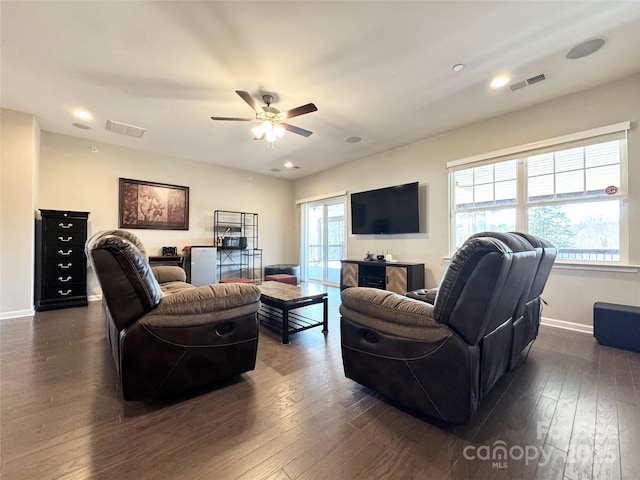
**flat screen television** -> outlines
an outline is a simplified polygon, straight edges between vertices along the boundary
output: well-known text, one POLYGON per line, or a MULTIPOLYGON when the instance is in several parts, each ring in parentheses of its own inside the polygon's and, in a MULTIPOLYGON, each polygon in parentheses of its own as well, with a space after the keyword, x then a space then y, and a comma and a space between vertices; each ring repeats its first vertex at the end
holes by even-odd
POLYGON ((418 182, 410 183, 351 194, 351 221, 353 234, 386 234, 419 233, 419 190, 418 182))

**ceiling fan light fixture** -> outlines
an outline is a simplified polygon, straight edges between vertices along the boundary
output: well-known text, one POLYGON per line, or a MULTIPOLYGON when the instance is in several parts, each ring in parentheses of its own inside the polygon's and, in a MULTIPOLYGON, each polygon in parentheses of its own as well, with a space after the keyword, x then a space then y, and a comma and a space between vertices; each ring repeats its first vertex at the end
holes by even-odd
POLYGON ((263 128, 262 130, 262 125, 256 125, 252 130, 253 133, 255 138, 257 139, 261 139, 263 137, 264 133, 263 128))
POLYGON ((276 141, 277 139, 277 137, 274 131, 270 131, 265 134, 267 142, 272 143, 276 141))
POLYGON ((271 120, 264 120, 261 125, 262 130, 265 134, 271 132, 273 129, 273 124, 271 120))
POLYGON ((285 132, 285 128, 281 125, 277 124, 273 127, 273 132, 276 136, 278 138, 282 138, 285 132))
POLYGON ((249 118, 211 116, 211 120, 236 121, 242 121, 260 123, 252 128, 254 139, 259 140, 265 137, 268 149, 273 148, 273 143, 278 139, 283 137, 286 130, 305 137, 310 136, 313 132, 292 125, 287 123, 279 124, 283 120, 314 112, 318 110, 314 104, 310 103, 282 112, 276 108, 271 106, 274 99, 272 95, 267 94, 263 95, 263 100, 267 105, 264 107, 258 104, 247 91, 236 90, 236 92, 256 113, 255 119, 249 118))

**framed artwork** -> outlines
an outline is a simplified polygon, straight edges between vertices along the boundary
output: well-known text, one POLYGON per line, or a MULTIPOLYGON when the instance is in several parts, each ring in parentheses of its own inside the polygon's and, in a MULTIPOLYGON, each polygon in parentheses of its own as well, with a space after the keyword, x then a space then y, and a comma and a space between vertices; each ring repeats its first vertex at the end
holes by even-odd
POLYGON ((119 228, 140 229, 189 230, 189 187, 121 178, 119 178, 119 228))

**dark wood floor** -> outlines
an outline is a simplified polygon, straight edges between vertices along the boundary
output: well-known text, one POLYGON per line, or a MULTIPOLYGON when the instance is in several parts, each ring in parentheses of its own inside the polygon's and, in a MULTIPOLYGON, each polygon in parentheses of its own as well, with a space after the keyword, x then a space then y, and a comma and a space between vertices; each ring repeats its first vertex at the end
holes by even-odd
POLYGON ((88 307, 37 313, 34 318, 1 320, 1 479, 269 479, 273 480, 306 479, 629 479, 640 479, 640 354, 599 346, 591 336, 543 327, 525 365, 503 377, 484 401, 476 418, 466 426, 444 426, 411 416, 343 376, 339 339, 338 292, 332 290, 330 298, 330 333, 325 337, 317 327, 294 335, 290 345, 281 345, 276 335, 262 330, 256 369, 222 387, 171 405, 151 405, 121 400, 113 364, 104 338, 101 305, 97 301, 88 307))

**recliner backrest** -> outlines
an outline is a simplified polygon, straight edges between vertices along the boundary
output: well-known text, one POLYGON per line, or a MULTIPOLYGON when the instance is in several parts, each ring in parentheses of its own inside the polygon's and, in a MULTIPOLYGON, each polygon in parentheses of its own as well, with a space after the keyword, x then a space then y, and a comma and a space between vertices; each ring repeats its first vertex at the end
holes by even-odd
POLYGON ((526 278, 518 277, 520 281, 524 282, 516 307, 513 313, 513 317, 514 321, 524 315, 526 305, 530 299, 530 295, 531 287, 534 281, 535 276, 532 272, 538 269, 543 253, 541 248, 535 248, 522 236, 515 232, 503 232, 485 231, 473 235, 469 238, 482 237, 486 236, 499 239, 509 247, 512 252, 519 252, 534 251, 536 259, 533 265, 531 274, 526 275, 526 278))
POLYGON ((137 236, 130 232, 126 230, 118 229, 108 229, 96 233, 89 241, 95 241, 99 238, 105 236, 112 235, 121 237, 129 241, 135 245, 139 249, 143 256, 147 257, 146 251, 144 245, 137 236))
POLYGON ((537 258, 532 248, 521 245, 522 251, 514 252, 503 241, 493 236, 475 236, 466 240, 452 258, 440 284, 434 307, 434 316, 440 322, 448 325, 454 330, 470 345, 477 345, 483 337, 512 317, 521 299, 525 286, 531 282, 537 258))
POLYGON ((85 249, 99 281, 103 294, 114 323, 120 331, 148 312, 156 308, 160 301, 162 294, 160 287, 154 275, 144 254, 130 237, 136 238, 133 234, 121 235, 110 232, 100 232, 88 241, 85 249))
POLYGON ((549 242, 541 238, 529 234, 518 232, 512 232, 515 234, 520 236, 526 240, 536 249, 541 250, 541 259, 538 265, 531 287, 528 297, 528 302, 540 296, 542 293, 551 271, 557 255, 557 249, 549 242))

